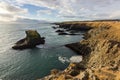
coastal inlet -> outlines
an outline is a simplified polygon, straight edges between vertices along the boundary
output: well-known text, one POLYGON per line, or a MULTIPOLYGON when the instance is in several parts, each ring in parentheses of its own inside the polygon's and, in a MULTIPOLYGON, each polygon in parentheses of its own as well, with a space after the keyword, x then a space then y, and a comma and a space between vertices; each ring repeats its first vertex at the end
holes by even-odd
MULTIPOLYGON (((0 27, 0 45, 0 79, 7 80, 33 80, 41 78, 49 74, 52 69, 64 70, 69 64, 69 62, 64 62, 60 60, 59 61, 59 57, 69 59, 73 56, 77 55, 76 53, 69 49, 64 46, 66 44, 77 42, 82 39, 83 36, 81 35, 57 35, 59 34, 55 32, 56 30, 51 27, 55 25, 47 24, 20 24, 22 25, 16 24, 1 24, 0 27), (21 39, 26 37, 24 32, 28 30, 37 30, 38 33, 43 37, 45 37, 45 44, 41 45, 37 45, 36 47, 31 49, 18 50, 14 50, 10 47, 13 46, 15 42, 20 40, 21 39)), ((84 33, 79 32, 82 34, 84 33)))

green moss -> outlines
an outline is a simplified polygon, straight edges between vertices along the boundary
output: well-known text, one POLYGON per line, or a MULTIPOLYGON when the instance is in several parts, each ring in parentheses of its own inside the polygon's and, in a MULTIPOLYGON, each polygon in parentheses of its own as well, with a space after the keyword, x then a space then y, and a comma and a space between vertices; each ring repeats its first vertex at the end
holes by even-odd
POLYGON ((41 37, 37 31, 35 30, 28 30, 27 32, 26 30, 27 37, 31 39, 37 38, 41 38, 41 37))

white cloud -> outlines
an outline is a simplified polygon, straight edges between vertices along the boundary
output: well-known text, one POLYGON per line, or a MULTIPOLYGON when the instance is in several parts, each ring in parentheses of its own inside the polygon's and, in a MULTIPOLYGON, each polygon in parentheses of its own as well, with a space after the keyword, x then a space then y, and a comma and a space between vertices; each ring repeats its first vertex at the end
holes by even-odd
POLYGON ((42 15, 40 14, 45 15, 53 14, 55 15, 51 17, 55 17, 59 19, 60 19, 64 20, 63 19, 67 20, 68 18, 68 20, 73 19, 81 20, 90 19, 104 19, 108 18, 107 19, 111 18, 115 19, 113 18, 120 18, 119 12, 120 4, 119 6, 120 0, 5 0, 5 1, 14 5, 18 5, 20 6, 25 4, 29 4, 42 7, 45 7, 49 10, 40 10, 36 12, 40 15, 42 15), (58 13, 53 12, 52 10, 54 10, 58 13))
POLYGON ((27 9, 23 9, 18 6, 16 6, 9 4, 5 2, 0 2, 0 21, 13 21, 17 19, 19 17, 21 16, 19 15, 22 15, 26 13, 27 13, 27 9))
POLYGON ((115 18, 118 19, 119 18, 120 20, 120 11, 114 11, 116 12, 112 12, 109 17, 111 18, 115 18))
POLYGON ((0 14, 0 21, 6 21, 4 22, 9 21, 16 20, 16 16, 14 16, 10 14, 0 14))

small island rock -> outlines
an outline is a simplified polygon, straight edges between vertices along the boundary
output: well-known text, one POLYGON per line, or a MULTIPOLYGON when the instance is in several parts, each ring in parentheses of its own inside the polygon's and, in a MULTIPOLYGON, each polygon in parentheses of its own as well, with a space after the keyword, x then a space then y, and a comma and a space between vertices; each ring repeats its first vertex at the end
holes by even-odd
POLYGON ((26 33, 26 37, 25 38, 20 40, 15 43, 15 45, 11 48, 16 49, 21 49, 32 48, 36 46, 37 45, 46 43, 45 42, 45 38, 40 36, 40 34, 35 30, 27 30, 26 33))

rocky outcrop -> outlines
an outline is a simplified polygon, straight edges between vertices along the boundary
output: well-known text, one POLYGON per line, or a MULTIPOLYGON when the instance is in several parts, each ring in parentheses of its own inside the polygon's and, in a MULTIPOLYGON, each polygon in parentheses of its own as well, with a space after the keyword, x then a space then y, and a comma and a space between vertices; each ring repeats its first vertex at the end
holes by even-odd
POLYGON ((56 31, 58 34, 59 35, 82 35, 74 32, 69 32, 62 30, 58 29, 60 30, 56 30, 56 31))
POLYGON ((53 29, 56 29, 60 27, 52 26, 53 29))
POLYGON ((119 74, 120 76, 120 71, 117 71, 119 70, 115 67, 108 67, 96 68, 98 69, 94 68, 85 68, 87 69, 79 67, 82 65, 80 65, 71 63, 64 71, 56 73, 57 74, 52 74, 41 79, 37 79, 40 80, 119 80, 120 78, 119 74))
POLYGON ((90 49, 87 45, 86 47, 87 43, 86 45, 85 42, 81 44, 78 42, 76 43, 66 44, 65 46, 71 49, 80 55, 84 56, 85 55, 86 55, 91 52, 91 47, 90 49), (76 47, 75 48, 75 46, 76 46, 76 47))
POLYGON ((57 30, 55 31, 57 32, 64 32, 64 30, 59 30, 61 29, 57 30))
POLYGON ((60 23, 58 24, 60 28, 63 28, 69 30, 84 31, 87 31, 91 29, 92 29, 92 27, 88 25, 87 25, 84 23, 60 23))
POLYGON ((69 34, 65 32, 62 32, 58 33, 58 35, 67 35, 69 34))
POLYGON ((52 75, 47 76, 47 78, 42 80, 49 80, 51 76, 52 78, 51 80, 86 80, 120 80, 120 76, 119 78, 120 72, 120 35, 119 37, 120 31, 120 22, 112 21, 111 22, 107 21, 108 22, 102 21, 104 22, 80 22, 79 24, 81 25, 83 23, 88 26, 92 27, 93 28, 84 35, 84 40, 81 41, 76 43, 68 44, 66 46, 77 52, 79 54, 83 56, 83 61, 79 63, 75 64, 76 63, 71 63, 65 70, 60 72, 55 75, 52 76, 52 75))
POLYGON ((59 34, 57 35, 81 35, 77 32, 83 31, 84 31, 84 32, 89 30, 93 28, 89 25, 84 24, 86 23, 68 23, 64 22, 66 23, 62 22, 64 23, 58 23, 55 25, 59 26, 53 29, 57 29, 57 28, 59 29, 55 31, 59 34), (61 29, 61 30, 60 31, 60 29, 61 29))
POLYGON ((26 33, 26 37, 25 38, 20 40, 16 42, 14 46, 11 48, 16 49, 21 49, 32 48, 36 46, 37 45, 46 43, 45 42, 44 38, 45 40, 45 38, 40 36, 40 34, 35 30, 27 30, 26 33))

